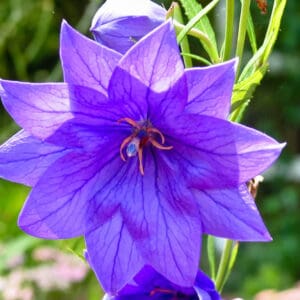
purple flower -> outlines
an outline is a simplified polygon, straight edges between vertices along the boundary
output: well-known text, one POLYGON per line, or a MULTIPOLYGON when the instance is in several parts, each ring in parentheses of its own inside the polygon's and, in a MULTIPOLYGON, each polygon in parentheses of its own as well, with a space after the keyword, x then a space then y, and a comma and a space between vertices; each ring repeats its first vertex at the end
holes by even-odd
POLYGON ((181 286, 192 286, 196 277, 199 260, 202 232, 242 241, 266 241, 271 239, 261 219, 254 202, 244 183, 264 171, 279 155, 284 145, 253 129, 226 120, 230 107, 230 101, 235 74, 235 60, 207 68, 184 69, 171 22, 166 22, 142 39, 123 56, 81 35, 64 22, 62 26, 60 51, 64 73, 65 83, 25 83, 1 80, 1 95, 4 106, 15 120, 23 129, 0 147, 0 177, 34 186, 19 216, 18 225, 29 234, 48 239, 69 238, 85 235, 90 262, 106 292, 119 291, 145 265, 150 265, 170 281, 181 286))
POLYGON ((92 21, 91 30, 97 42, 115 50, 123 54, 141 38, 165 21, 166 17, 166 10, 161 6, 149 0, 108 0, 99 8, 92 21))
POLYGON ((104 296, 103 300, 171 300, 198 300, 196 299, 205 300, 221 300, 220 296, 216 290, 214 284, 208 276, 201 271, 198 271, 194 285, 191 287, 181 287, 169 281, 150 267, 146 266, 136 275, 132 281, 119 291, 118 296, 111 296, 107 294, 104 296))

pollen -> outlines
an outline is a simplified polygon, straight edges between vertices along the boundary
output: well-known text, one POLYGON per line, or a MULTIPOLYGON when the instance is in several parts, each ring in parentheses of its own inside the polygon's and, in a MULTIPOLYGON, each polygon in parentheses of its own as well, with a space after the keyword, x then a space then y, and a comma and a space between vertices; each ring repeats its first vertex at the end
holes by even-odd
POLYGON ((174 146, 164 146, 165 138, 163 134, 157 129, 153 127, 149 121, 141 122, 137 122, 129 118, 123 118, 117 121, 120 123, 125 122, 132 126, 132 134, 124 139, 121 144, 120 149, 120 156, 123 161, 126 161, 126 157, 131 157, 138 156, 139 164, 139 169, 141 174, 144 175, 143 158, 143 150, 145 146, 150 145, 161 150, 171 150, 174 146), (124 152, 127 152, 125 157, 124 152))

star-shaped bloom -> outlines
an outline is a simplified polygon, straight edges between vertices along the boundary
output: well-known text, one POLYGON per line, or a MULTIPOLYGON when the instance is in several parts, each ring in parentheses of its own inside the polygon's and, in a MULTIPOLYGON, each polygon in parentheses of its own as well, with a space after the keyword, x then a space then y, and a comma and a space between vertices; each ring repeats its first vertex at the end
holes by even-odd
POLYGON ((161 6, 149 0, 107 0, 97 11, 92 21, 91 30, 95 38, 98 42, 123 54, 141 38, 165 21, 167 11, 161 6))
POLYGON ((201 234, 206 233, 242 241, 263 241, 271 240, 252 198, 248 192, 245 183, 268 168, 278 156, 284 146, 266 135, 248 127, 227 121, 235 72, 235 60, 205 68, 184 69, 180 55, 172 23, 166 22, 140 40, 123 56, 81 35, 64 22, 62 26, 60 50, 65 83, 26 83, 1 80, 1 95, 4 106, 10 114, 23 129, 0 147, 0 176, 33 187, 19 217, 18 224, 26 232, 37 237, 52 239, 85 236, 90 262, 105 290, 112 293, 124 287, 144 265, 149 265, 173 283, 182 286, 192 286, 196 278, 200 252, 201 234))
POLYGON ((171 282, 158 273, 149 266, 145 266, 134 278, 130 283, 120 290, 117 296, 113 296, 106 294, 102 300, 178 300, 182 299, 189 300, 221 300, 220 296, 216 290, 214 284, 208 276, 201 271, 198 271, 194 285, 191 287, 181 287, 171 282))

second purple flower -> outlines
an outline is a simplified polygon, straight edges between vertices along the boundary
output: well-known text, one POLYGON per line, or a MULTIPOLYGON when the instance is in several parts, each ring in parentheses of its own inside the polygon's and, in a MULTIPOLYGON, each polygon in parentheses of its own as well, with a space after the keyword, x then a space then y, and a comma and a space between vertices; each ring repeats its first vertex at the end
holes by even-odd
POLYGON ((141 38, 155 28, 163 23, 166 19, 166 15, 167 11, 161 6, 149 0, 108 0, 99 8, 92 21, 91 30, 95 38, 99 43, 115 50, 123 54, 141 38))

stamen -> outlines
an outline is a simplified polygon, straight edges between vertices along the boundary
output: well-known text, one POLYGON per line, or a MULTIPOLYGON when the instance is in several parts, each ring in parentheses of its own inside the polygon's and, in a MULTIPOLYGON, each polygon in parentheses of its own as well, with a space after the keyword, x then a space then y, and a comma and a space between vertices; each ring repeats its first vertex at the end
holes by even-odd
POLYGON ((151 127, 152 128, 148 128, 148 132, 151 133, 156 133, 160 136, 161 140, 161 143, 164 144, 165 142, 165 138, 163 134, 158 129, 151 127))
POLYGON ((143 157, 143 149, 149 142, 153 146, 161 150, 171 150, 174 146, 162 146, 165 142, 165 138, 161 131, 153 127, 150 121, 141 122, 137 122, 129 118, 122 118, 118 120, 118 123, 125 122, 132 126, 133 131, 132 134, 123 140, 120 147, 120 156, 123 161, 126 161, 126 158, 124 154, 124 149, 126 146, 126 153, 127 157, 132 157, 138 154, 139 166, 140 173, 144 176, 143 157), (161 140, 161 144, 155 140, 159 136, 161 140))
POLYGON ((139 147, 138 152, 139 165, 139 169, 141 174, 144 175, 144 170, 142 160, 142 156, 143 148, 141 147, 139 147))
POLYGON ((126 122, 132 126, 138 129, 142 128, 141 127, 141 125, 135 121, 129 118, 122 118, 118 120, 118 123, 126 122))
POLYGON ((132 157, 136 155, 138 151, 140 142, 141 141, 137 138, 133 138, 131 142, 127 145, 126 152, 126 153, 128 157, 132 157))
POLYGON ((157 141, 152 138, 149 139, 149 140, 153 146, 154 146, 159 149, 164 150, 170 150, 174 147, 172 146, 166 146, 160 145, 157 141))

